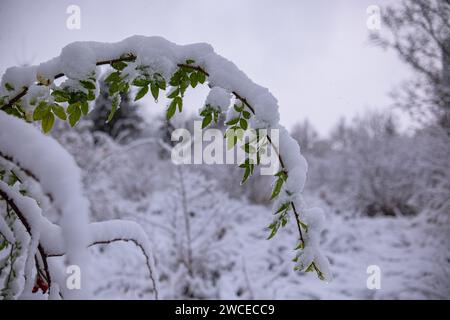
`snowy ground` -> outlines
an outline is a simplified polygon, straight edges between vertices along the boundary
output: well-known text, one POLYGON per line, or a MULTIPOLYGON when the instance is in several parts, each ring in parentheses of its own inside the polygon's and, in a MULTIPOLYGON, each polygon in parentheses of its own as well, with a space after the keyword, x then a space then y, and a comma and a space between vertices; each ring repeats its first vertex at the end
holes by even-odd
MULTIPOLYGON (((238 224, 232 239, 226 243, 227 249, 221 259, 235 261, 231 268, 224 267, 220 270, 221 278, 211 292, 211 297, 227 299, 384 299, 448 299, 450 295, 450 260, 449 231, 448 226, 439 227, 428 225, 419 218, 412 219, 394 218, 358 218, 346 219, 339 216, 329 214, 328 221, 329 226, 325 232, 323 247, 331 262, 334 278, 331 283, 322 282, 313 274, 297 274, 292 269, 293 265, 291 261, 294 232, 282 232, 270 241, 265 240, 268 232, 263 230, 270 216, 270 210, 261 207, 248 206, 245 214, 237 216, 238 224), (368 265, 378 265, 381 270, 381 290, 369 290, 366 285, 368 275, 367 270, 368 265)), ((130 244, 119 244, 95 252, 98 268, 93 280, 97 298, 152 298, 143 264, 137 250, 131 248, 130 244)), ((163 298, 177 298, 176 292, 177 274, 160 282, 160 288, 163 298)), ((168 246, 156 228, 150 234, 156 249, 156 258, 170 254, 168 246)))

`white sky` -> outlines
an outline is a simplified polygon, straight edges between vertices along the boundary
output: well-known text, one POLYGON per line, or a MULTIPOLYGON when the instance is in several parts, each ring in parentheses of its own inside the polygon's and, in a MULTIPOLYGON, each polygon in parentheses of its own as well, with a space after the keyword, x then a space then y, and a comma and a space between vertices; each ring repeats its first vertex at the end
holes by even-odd
MULTIPOLYGON (((409 73, 393 52, 386 52, 368 43, 367 17, 366 8, 374 4, 382 7, 396 1, 352 0, 305 0, 279 1, 257 0, 192 0, 124 1, 98 0, 94 1, 64 0, 0 0, 0 73, 10 66, 26 62, 36 64, 58 55, 64 45, 77 40, 117 41, 135 34, 162 36, 176 43, 209 42, 222 55, 231 60, 258 84, 268 87, 279 101, 282 123, 289 128, 296 122, 308 118, 321 133, 327 133, 341 116, 349 117, 368 108, 387 108, 390 104, 389 91, 407 77, 409 73), (81 10, 81 30, 66 29, 67 8, 71 4, 79 5, 81 10)), ((200 107, 198 97, 189 98, 193 105, 192 111, 200 107)), ((152 102, 148 99, 149 108, 155 109, 152 102)))

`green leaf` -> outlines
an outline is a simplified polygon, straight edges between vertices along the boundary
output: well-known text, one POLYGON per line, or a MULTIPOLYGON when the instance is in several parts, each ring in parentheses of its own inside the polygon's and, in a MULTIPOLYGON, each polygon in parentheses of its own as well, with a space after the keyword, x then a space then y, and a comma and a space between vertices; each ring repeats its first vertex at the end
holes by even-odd
POLYGON ((248 179, 251 174, 251 170, 250 167, 246 167, 245 170, 244 175, 242 179, 240 184, 243 185, 248 179))
POLYGON ((305 272, 310 272, 314 271, 314 263, 312 263, 306 268, 305 272))
POLYGON ((176 97, 176 95, 177 97, 180 91, 179 88, 176 88, 176 89, 170 92, 168 96, 168 98, 172 99, 176 97))
POLYGON ((296 248, 293 250, 303 250, 305 245, 304 246, 304 242, 302 241, 300 241, 296 248))
POLYGON ((116 61, 112 63, 111 66, 115 69, 120 71, 124 69, 127 65, 125 62, 121 61, 116 61))
POLYGON ((92 101, 95 100, 95 95, 94 91, 90 90, 89 90, 87 95, 87 99, 88 101, 92 101))
POLYGON ((242 114, 245 119, 249 119, 251 116, 250 112, 246 111, 243 111, 242 114))
POLYGON ((212 116, 213 115, 209 114, 207 115, 203 118, 202 125, 202 129, 206 128, 211 122, 212 120, 212 116))
POLYGON ((197 79, 199 83, 203 84, 205 82, 206 78, 205 74, 203 72, 199 71, 197 73, 197 79))
POLYGON ((282 186, 284 182, 284 180, 280 178, 279 177, 276 182, 273 189, 272 194, 270 199, 272 200, 278 196, 281 190, 282 186))
POLYGON ((288 176, 287 177, 287 172, 283 170, 280 171, 274 175, 276 176, 284 180, 284 181, 286 180, 288 176))
POLYGON ((166 90, 166 83, 165 79, 161 76, 157 76, 156 79, 156 83, 158 87, 162 90, 166 90))
POLYGON ((77 106, 76 106, 70 111, 72 111, 69 116, 69 122, 72 127, 74 127, 79 120, 81 116, 81 111, 79 107, 77 106))
POLYGON ((226 121, 226 125, 230 126, 233 125, 237 124, 239 121, 239 117, 235 118, 227 122, 226 121))
POLYGON ((81 85, 85 88, 89 90, 95 90, 95 84, 90 81, 85 80, 81 80, 79 81, 81 85))
POLYGON ((35 109, 33 113, 33 120, 36 121, 42 120, 46 115, 49 111, 49 108, 47 104, 43 101, 41 101, 37 107, 35 109))
POLYGON ((119 89, 121 93, 126 93, 124 94, 128 93, 129 89, 129 83, 125 82, 122 82, 119 87, 119 89))
POLYGON ((132 84, 135 86, 142 87, 149 85, 150 81, 147 80, 142 78, 138 78, 134 80, 132 84))
POLYGON ((54 90, 51 95, 53 96, 55 101, 58 102, 66 102, 68 101, 70 96, 69 95, 66 91, 60 90, 54 90))
POLYGON ((190 85, 190 81, 188 77, 187 79, 186 79, 180 83, 180 87, 179 85, 181 95, 185 95, 184 94, 186 90, 189 86, 190 85))
POLYGON ((44 117, 42 120, 42 129, 44 133, 48 133, 52 128, 55 120, 53 113, 49 112, 44 116, 44 117))
POLYGON ((138 92, 134 100, 135 101, 139 100, 140 99, 145 96, 145 93, 146 95, 149 89, 149 87, 147 86, 145 86, 141 88, 138 92))
POLYGON ((112 82, 109 87, 109 95, 112 96, 118 92, 120 88, 119 87, 119 83, 117 82, 112 82))
POLYGON ((119 95, 114 95, 112 101, 112 107, 110 113, 106 122, 108 123, 113 119, 114 115, 116 112, 118 108, 119 104, 119 95))
POLYGON ((182 98, 178 96, 179 97, 175 97, 173 101, 175 101, 175 102, 178 106, 179 112, 182 112, 183 102, 182 98))
POLYGON ((227 140, 227 149, 229 150, 233 148, 236 144, 238 140, 237 136, 233 133, 234 134, 229 134, 226 136, 227 140))
POLYGON ((52 105, 52 110, 55 115, 62 120, 64 120, 64 122, 67 118, 64 108, 62 106, 55 104, 52 105))
POLYGON ((198 82, 198 80, 197 73, 193 72, 190 76, 190 82, 192 87, 195 88, 197 86, 198 82))
POLYGON ((75 110, 80 108, 81 104, 81 103, 82 102, 78 101, 74 103, 69 105, 67 108, 67 112, 70 114, 74 112, 75 110))
POLYGON ((181 77, 181 73, 178 71, 174 73, 174 74, 171 78, 169 82, 170 85, 173 86, 178 86, 180 83, 181 77))
POLYGON ((240 113, 242 112, 244 108, 243 106, 240 106, 236 104, 234 106, 235 111, 239 113, 240 113))
POLYGON ((239 122, 240 123, 240 127, 244 130, 247 130, 248 126, 248 124, 246 120, 242 118, 241 118, 239 122))
POLYGON ((83 101, 80 106, 81 108, 81 112, 82 110, 83 115, 87 115, 89 111, 89 106, 87 102, 88 101, 83 101))
POLYGON ((9 83, 5 83, 5 88, 9 91, 14 91, 14 87, 13 85, 9 83))
POLYGON ((175 101, 176 100, 172 100, 172 101, 169 106, 167 110, 166 116, 167 120, 170 120, 172 118, 175 113, 177 105, 175 101))
POLYGON ((282 204, 276 212, 274 213, 275 215, 288 210, 291 204, 290 202, 285 202, 287 203, 282 204))
POLYGON ((159 100, 158 99, 159 93, 159 88, 157 84, 153 82, 152 84, 151 82, 151 91, 153 98, 154 96, 155 101, 159 100))
POLYGON ((187 59, 189 60, 186 60, 186 64, 193 64, 195 61, 191 59, 187 59))
POLYGON ((307 232, 308 232, 308 225, 301 221, 299 221, 300 226, 307 232))
POLYGON ((272 230, 271 233, 267 239, 268 240, 272 239, 276 234, 278 230, 279 226, 279 223, 278 222, 271 224, 268 228, 272 230))
POLYGON ((118 71, 111 73, 107 78, 106 76, 105 82, 108 83, 113 82, 117 82, 121 80, 120 77, 120 73, 118 71))

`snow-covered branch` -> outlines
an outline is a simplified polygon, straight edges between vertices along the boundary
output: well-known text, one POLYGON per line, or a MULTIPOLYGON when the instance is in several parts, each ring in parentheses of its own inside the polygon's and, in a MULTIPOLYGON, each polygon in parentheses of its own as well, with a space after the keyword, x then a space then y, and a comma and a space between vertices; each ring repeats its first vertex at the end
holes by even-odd
MULTIPOLYGON (((312 210, 313 219, 307 214, 308 210, 301 195, 306 180, 307 164, 297 143, 280 124, 277 101, 269 91, 253 82, 231 62, 215 53, 211 46, 204 43, 180 46, 159 37, 133 36, 117 43, 77 42, 70 44, 63 49, 60 55, 37 66, 8 69, 3 76, 0 89, 1 109, 22 118, 41 122, 44 132, 48 132, 52 127, 56 117, 66 120, 73 126, 78 122, 81 116, 87 114, 98 94, 99 65, 111 65, 104 81, 109 85, 109 93, 112 98, 112 108, 109 121, 120 106, 120 94, 128 92, 133 85, 137 90, 136 101, 150 92, 155 99, 170 86, 167 96, 170 100, 166 113, 168 119, 183 109, 183 97, 186 89, 207 82, 211 90, 200 114, 203 118, 203 127, 208 126, 212 121, 217 122, 219 113, 226 112, 228 132, 252 128, 257 130, 257 143, 267 141, 277 155, 281 169, 276 175, 273 192, 275 218, 269 227, 272 238, 280 228, 285 226, 292 211, 298 231, 297 260, 296 269, 306 271, 315 271, 321 279, 331 279, 327 260, 319 252, 317 239, 321 228, 308 225, 307 220, 320 221, 323 213, 319 210, 312 210), (276 141, 267 133, 259 135, 260 130, 278 129, 280 141, 276 141), (59 86, 54 80, 64 76, 65 80, 59 86), (234 103, 230 102, 233 95, 234 103)), ((250 151, 246 149, 249 157, 239 166, 245 170, 243 183, 252 175, 255 165, 250 160, 250 151)), ((228 145, 235 146, 237 138, 227 133, 228 145)), ((255 154, 259 157, 262 148, 258 147, 255 154)), ((61 174, 51 173, 52 178, 61 174)), ((76 205, 71 203, 64 208, 76 205)))

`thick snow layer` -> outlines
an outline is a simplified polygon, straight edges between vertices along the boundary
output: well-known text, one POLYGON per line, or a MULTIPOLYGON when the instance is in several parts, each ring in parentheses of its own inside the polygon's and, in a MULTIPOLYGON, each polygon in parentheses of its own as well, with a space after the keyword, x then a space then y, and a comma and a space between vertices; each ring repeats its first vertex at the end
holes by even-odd
MULTIPOLYGON (((71 155, 60 146, 56 140, 44 135, 36 128, 19 119, 0 111, 0 149, 3 155, 12 159, 17 165, 33 174, 35 178, 39 181, 44 192, 50 195, 56 208, 62 215, 61 225, 64 236, 65 249, 68 264, 77 264, 87 272, 86 261, 86 248, 89 242, 87 231, 89 208, 89 203, 83 195, 80 171, 71 155)), ((73 290, 78 294, 81 290, 73 290)))
POLYGON ((15 67, 7 69, 2 79, 1 96, 6 95, 10 98, 24 86, 29 87, 36 81, 44 82, 53 80, 56 75, 65 74, 68 78, 78 80, 87 78, 91 73, 96 71, 96 63, 116 59, 122 56, 133 54, 136 58, 135 65, 144 65, 149 67, 150 71, 159 73, 168 80, 176 69, 178 63, 183 63, 188 59, 193 59, 196 64, 206 69, 209 74, 209 82, 212 87, 217 86, 230 92, 237 92, 251 103, 258 119, 273 128, 279 121, 279 114, 277 101, 267 88, 263 88, 252 81, 231 62, 215 53, 210 45, 201 43, 181 46, 159 37, 133 36, 116 43, 84 42, 74 42, 63 48, 60 55, 37 66, 22 68, 15 67), (6 82, 13 84, 15 90, 9 93, 4 86, 6 82))

